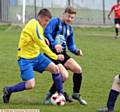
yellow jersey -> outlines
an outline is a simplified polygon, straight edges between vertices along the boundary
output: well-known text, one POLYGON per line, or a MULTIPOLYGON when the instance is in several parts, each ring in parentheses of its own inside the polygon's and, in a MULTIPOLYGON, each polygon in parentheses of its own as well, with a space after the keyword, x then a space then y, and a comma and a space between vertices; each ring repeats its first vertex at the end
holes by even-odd
POLYGON ((44 38, 43 29, 41 25, 39 24, 38 20, 34 19, 31 19, 26 25, 23 29, 21 33, 18 47, 18 59, 20 58, 24 58, 29 59, 37 57, 40 53, 45 53, 49 57, 55 60, 59 59, 58 58, 58 56, 51 51, 49 47, 45 42, 44 38))

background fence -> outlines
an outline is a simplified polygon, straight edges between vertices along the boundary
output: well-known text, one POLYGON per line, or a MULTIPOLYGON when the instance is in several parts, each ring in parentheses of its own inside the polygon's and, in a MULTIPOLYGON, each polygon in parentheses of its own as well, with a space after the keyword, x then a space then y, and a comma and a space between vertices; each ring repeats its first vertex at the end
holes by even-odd
POLYGON ((65 7, 69 5, 74 6, 77 10, 77 16, 74 23, 76 25, 82 24, 87 25, 105 25, 112 24, 113 20, 108 20, 107 17, 108 12, 113 4, 116 3, 116 0, 5 0, 0 0, 0 22, 8 22, 13 23, 22 24, 27 21, 31 18, 34 17, 41 8, 49 8, 54 16, 60 16, 62 13, 65 7), (24 1, 25 1, 25 7, 24 5, 24 1))

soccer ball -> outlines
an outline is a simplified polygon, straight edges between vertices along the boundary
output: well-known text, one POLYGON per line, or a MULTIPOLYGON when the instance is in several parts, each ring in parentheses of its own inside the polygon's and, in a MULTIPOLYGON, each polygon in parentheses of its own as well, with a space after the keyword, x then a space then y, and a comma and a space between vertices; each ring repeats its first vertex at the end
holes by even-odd
POLYGON ((51 98, 51 104, 61 106, 65 105, 65 97, 61 94, 56 93, 52 95, 51 98))

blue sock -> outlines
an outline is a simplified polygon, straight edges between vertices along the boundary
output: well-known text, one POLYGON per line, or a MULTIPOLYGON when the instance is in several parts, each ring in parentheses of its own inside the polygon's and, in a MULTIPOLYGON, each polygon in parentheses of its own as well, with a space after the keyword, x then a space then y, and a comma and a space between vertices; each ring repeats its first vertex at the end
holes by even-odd
POLYGON ((8 92, 12 93, 13 92, 17 92, 26 90, 25 86, 25 82, 21 82, 13 86, 11 86, 7 88, 8 90, 8 92))
POLYGON ((115 103, 119 94, 119 92, 111 89, 110 93, 109 94, 107 105, 108 109, 110 110, 114 110, 115 103))
POLYGON ((62 79, 61 74, 52 74, 52 77, 56 86, 58 93, 64 94, 63 93, 63 92, 62 79))

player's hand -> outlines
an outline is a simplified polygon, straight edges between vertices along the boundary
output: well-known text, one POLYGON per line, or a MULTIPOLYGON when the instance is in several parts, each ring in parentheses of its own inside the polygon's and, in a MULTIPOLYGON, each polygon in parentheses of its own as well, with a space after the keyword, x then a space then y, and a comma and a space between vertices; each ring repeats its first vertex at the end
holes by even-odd
POLYGON ((64 55, 60 54, 58 56, 58 60, 63 61, 64 59, 64 55))
POLYGON ((83 54, 82 50, 78 49, 77 50, 76 54, 79 56, 83 56, 83 54))
POLYGON ((50 44, 48 39, 46 38, 45 37, 45 42, 49 47, 50 44))
POLYGON ((61 53, 63 51, 63 47, 59 44, 57 44, 56 46, 55 44, 55 49, 57 53, 61 53))

